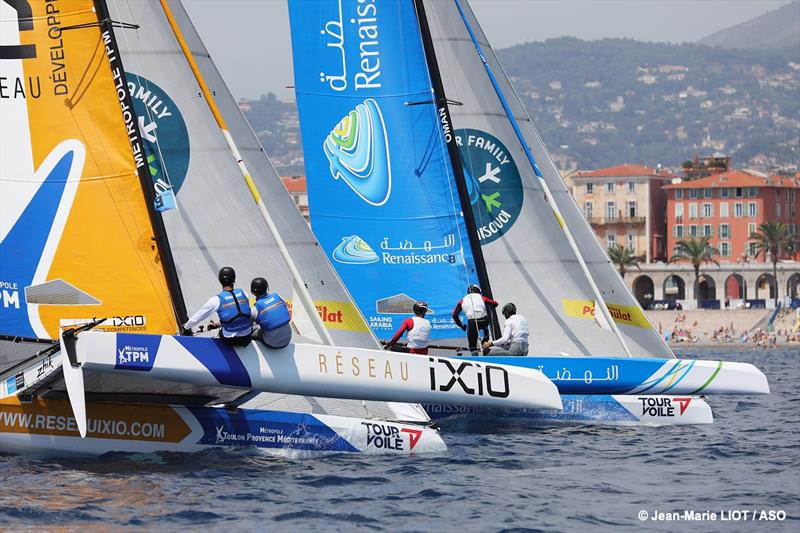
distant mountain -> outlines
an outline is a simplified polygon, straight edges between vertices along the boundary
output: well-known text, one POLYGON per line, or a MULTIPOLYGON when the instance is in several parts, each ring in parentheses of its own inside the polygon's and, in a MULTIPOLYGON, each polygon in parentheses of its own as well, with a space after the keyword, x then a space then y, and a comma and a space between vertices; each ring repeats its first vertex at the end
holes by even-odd
MULTIPOLYGON (((722 151, 733 158, 733 165, 766 171, 796 169, 800 158, 800 98, 800 52, 741 50, 729 50, 693 44, 645 43, 631 40, 609 39, 589 42, 569 37, 515 46, 497 52, 526 108, 560 168, 598 168, 626 163, 679 167, 684 161, 722 151)), ((284 175, 303 174, 302 153, 295 104, 282 102, 270 95, 240 104, 279 171, 284 175)))
POLYGON ((698 43, 721 48, 734 49, 773 50, 800 50, 800 0, 796 0, 791 3, 753 19, 726 29, 714 33, 698 41, 698 43))

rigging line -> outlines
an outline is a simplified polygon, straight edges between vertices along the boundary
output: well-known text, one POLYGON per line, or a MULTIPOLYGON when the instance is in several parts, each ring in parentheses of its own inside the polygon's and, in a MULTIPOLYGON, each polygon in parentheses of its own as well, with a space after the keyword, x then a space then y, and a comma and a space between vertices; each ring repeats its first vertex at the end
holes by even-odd
POLYGON ((572 250, 576 256, 597 300, 595 307, 599 307, 602 314, 620 342, 628 357, 633 356, 619 329, 610 313, 600 290, 595 282, 569 229, 564 222, 559 209, 554 200, 547 184, 524 137, 494 74, 485 57, 484 53, 461 5, 460 0, 454 0, 456 6, 485 70, 509 120, 528 160, 540 182, 545 193, 545 201, 553 212, 572 250))
POLYGON ((244 161, 235 144, 227 126, 216 105, 215 101, 189 48, 166 0, 159 0, 168 22, 204 96, 207 104, 218 125, 239 168, 250 192, 292 275, 296 291, 317 332, 326 344, 330 345, 334 344, 333 338, 324 325, 317 311, 313 300, 274 222, 265 205, 260 193, 247 168, 244 161))

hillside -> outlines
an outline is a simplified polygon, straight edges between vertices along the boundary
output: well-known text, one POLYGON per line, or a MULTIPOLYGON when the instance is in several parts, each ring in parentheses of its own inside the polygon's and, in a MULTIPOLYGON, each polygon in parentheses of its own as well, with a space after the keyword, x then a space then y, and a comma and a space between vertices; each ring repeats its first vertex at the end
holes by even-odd
POLYGON ((796 0, 791 3, 758 17, 737 25, 714 33, 702 39, 697 43, 716 47, 732 49, 774 50, 800 51, 800 0, 796 0))
MULTIPOLYGON (((497 52, 527 109, 558 163, 564 168, 596 168, 628 162, 676 167, 696 154, 703 156, 719 151, 732 155, 734 165, 766 170, 797 168, 800 125, 800 52, 731 50, 691 44, 674 45, 611 39, 588 42, 568 37, 512 47, 497 52)), ((302 156, 295 104, 277 101, 273 95, 241 104, 278 169, 285 174, 302 174, 302 156)))

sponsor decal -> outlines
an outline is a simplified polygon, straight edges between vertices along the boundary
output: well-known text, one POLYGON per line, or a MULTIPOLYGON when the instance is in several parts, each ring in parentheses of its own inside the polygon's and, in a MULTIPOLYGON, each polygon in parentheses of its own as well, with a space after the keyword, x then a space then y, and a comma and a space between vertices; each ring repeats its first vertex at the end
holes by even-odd
POLYGON ((20 309, 20 303, 18 285, 16 282, 6 281, 0 281, 0 305, 4 308, 8 308, 12 307, 16 309, 20 309))
POLYGON ((54 369, 54 365, 52 359, 52 355, 47 355, 42 361, 38 367, 36 377, 37 380, 41 378, 49 371, 54 369))
POLYGON ((508 374, 504 368, 493 365, 476 363, 468 361, 459 361, 455 367, 448 359, 429 357, 430 387, 432 391, 448 392, 457 385, 465 394, 483 396, 488 395, 493 397, 504 398, 509 397, 510 389, 508 374), (446 382, 442 381, 438 375, 443 366, 445 370, 446 382))
MULTIPOLYGON (((342 330, 357 332, 366 332, 368 329, 361 316, 352 303, 329 300, 315 300, 314 302, 318 313, 324 324, 327 329, 342 330)), ((292 300, 286 300, 290 313, 292 312, 292 300)))
MULTIPOLYGON (((105 317, 105 321, 94 328, 96 330, 108 332, 142 333, 146 332, 147 320, 146 315, 127 315, 125 316, 117 316, 105 317)), ((72 326, 77 326, 97 321, 100 317, 94 317, 90 318, 64 319, 60 321, 61 327, 72 326)))
POLYGON ((421 438, 422 430, 407 428, 398 428, 397 426, 374 422, 360 422, 366 428, 367 436, 367 445, 377 449, 401 451, 405 451, 405 439, 404 435, 408 435, 408 451, 413 450, 421 438))
POLYGON ((373 263, 379 260, 377 255, 367 242, 357 235, 342 237, 342 242, 335 248, 332 254, 332 258, 339 263, 350 264, 366 264, 373 263))
POLYGON ((323 150, 330 164, 330 172, 334 179, 341 179, 363 200, 373 206, 383 205, 389 198, 391 191, 391 170, 388 141, 385 124, 378 103, 373 99, 366 99, 340 121, 328 136, 323 144, 323 150))
POLYGON ((443 237, 441 242, 434 243, 430 240, 426 240, 421 243, 414 243, 406 239, 392 244, 387 236, 383 238, 380 245, 382 263, 390 265, 450 264, 455 264, 459 258, 459 263, 463 264, 462 250, 456 247, 456 238, 452 232, 443 237))
POLYGON ((251 446, 269 448, 288 448, 306 450, 358 452, 358 450, 329 427, 311 415, 298 413, 241 409, 231 412, 221 409, 198 407, 189 407, 190 411, 203 428, 204 434, 198 443, 221 446, 251 446))
POLYGON ((484 131, 473 129, 460 129, 455 131, 455 139, 462 157, 465 179, 481 245, 491 243, 507 233, 519 217, 523 203, 524 195, 519 171, 508 149, 498 138, 484 131))
MULTIPOLYGON (((87 438, 113 439, 178 443, 190 435, 191 431, 188 426, 173 408, 166 406, 111 404, 89 404, 87 406, 87 438)), ((35 399, 28 403, 22 403, 15 398, 8 398, 0 401, 0 433, 15 433, 59 436, 80 437, 71 407, 67 401, 35 399)))
MULTIPOLYGON (((638 306, 624 306, 610 303, 606 303, 607 307, 615 322, 619 324, 643 328, 650 328, 651 326, 645 315, 638 306)), ((595 319, 595 302, 588 300, 582 300, 562 299, 562 304, 565 315, 593 320, 595 319)))
POLYGON ((319 353, 318 357, 319 373, 324 374, 351 375, 356 377, 373 378, 381 378, 388 381, 394 381, 396 377, 404 381, 408 381, 409 376, 408 363, 387 358, 382 360, 372 357, 365 357, 357 355, 349 356, 338 350, 335 356, 331 357, 327 354, 319 353))
POLYGON ((145 77, 126 71, 126 76, 134 110, 137 116, 149 170, 153 183, 156 200, 156 209, 162 211, 175 207, 174 195, 180 190, 187 174, 190 156, 190 139, 184 119, 178 107, 169 95, 155 83, 145 77))
MULTIPOLYGON (((326 21, 320 28, 320 32, 326 40, 325 51, 333 50, 332 56, 340 73, 320 72, 319 77, 320 82, 327 84, 333 91, 340 92, 348 89, 348 84, 352 82, 355 90, 381 88, 381 51, 379 39, 378 6, 373 0, 359 0, 354 12, 348 17, 343 16, 342 0, 336 1, 337 11, 334 19, 326 21), (347 46, 352 42, 352 49, 359 51, 354 70, 355 74, 352 79, 348 79, 348 57, 347 46), (351 34, 345 36, 345 29, 353 28, 351 34), (346 20, 349 24, 345 25, 346 20)), ((330 6, 335 4, 330 2, 330 6)))
POLYGON ((116 334, 116 362, 115 369, 120 369, 142 371, 150 371, 154 364, 161 338, 159 335, 141 335, 122 333, 116 334))
POLYGON ((674 417, 676 408, 674 404, 678 404, 679 409, 678 416, 682 416, 692 401, 692 397, 675 397, 650 396, 646 397, 637 397, 641 403, 642 411, 642 416, 663 417, 674 417))

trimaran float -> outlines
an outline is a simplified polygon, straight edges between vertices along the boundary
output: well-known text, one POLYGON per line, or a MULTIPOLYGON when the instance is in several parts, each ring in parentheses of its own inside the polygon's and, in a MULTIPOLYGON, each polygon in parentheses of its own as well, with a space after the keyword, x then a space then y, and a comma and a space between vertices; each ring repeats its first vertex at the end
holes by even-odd
POLYGON ((214 446, 256 446, 278 450, 395 453, 443 450, 445 445, 417 401, 475 406, 560 408, 557 388, 537 370, 383 352, 286 193, 179 2, 60 0, 0 1, 0 115, 0 335, 0 451, 93 454, 115 451, 193 451, 214 446), (270 351, 256 343, 236 350, 213 338, 175 335, 188 313, 219 291, 214 274, 221 265, 233 265, 243 286, 254 276, 267 276, 272 289, 291 298, 294 325, 301 339, 282 350, 270 351))
MULTIPOLYGON (((541 369, 563 392, 564 411, 525 411, 527 417, 552 420, 674 424, 711 423, 711 409, 698 394, 750 394, 770 391, 764 374, 748 363, 676 359, 619 276, 569 192, 466 1, 460 0, 382 2, 341 0, 326 2, 289 1, 296 88, 303 139, 312 228, 377 336, 386 339, 412 311, 416 299, 429 303, 434 343, 439 347, 462 347, 466 341, 449 314, 470 283, 479 283, 485 294, 503 303, 513 301, 530 323, 532 348, 537 356, 511 358, 483 357, 465 359, 541 369)), ((432 417, 469 412, 475 409, 425 405, 432 417)))

